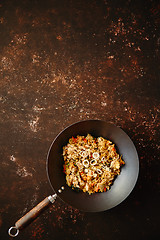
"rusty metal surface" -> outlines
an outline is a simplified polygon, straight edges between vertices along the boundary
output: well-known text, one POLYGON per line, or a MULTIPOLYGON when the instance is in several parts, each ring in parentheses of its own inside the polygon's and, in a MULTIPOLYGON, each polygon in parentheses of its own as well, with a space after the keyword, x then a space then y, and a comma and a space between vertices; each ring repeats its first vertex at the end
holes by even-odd
POLYGON ((58 198, 53 206, 17 236, 17 239, 46 239, 82 239, 86 240, 99 239, 117 239, 121 240, 136 239, 159 239, 158 223, 159 193, 159 110, 160 103, 159 68, 159 49, 160 45, 159 28, 160 21, 159 14, 160 6, 157 1, 148 0, 144 1, 114 1, 102 0, 96 1, 50 0, 42 1, 32 0, 0 1, 0 122, 0 239, 9 239, 7 232, 9 227, 13 224, 28 211, 52 192, 48 182, 45 166, 47 153, 50 145, 55 136, 65 127, 77 121, 87 119, 99 119, 109 121, 123 128, 133 141, 137 149, 140 160, 140 175, 135 189, 127 199, 117 207, 108 211, 94 214, 84 213, 67 205, 58 198))

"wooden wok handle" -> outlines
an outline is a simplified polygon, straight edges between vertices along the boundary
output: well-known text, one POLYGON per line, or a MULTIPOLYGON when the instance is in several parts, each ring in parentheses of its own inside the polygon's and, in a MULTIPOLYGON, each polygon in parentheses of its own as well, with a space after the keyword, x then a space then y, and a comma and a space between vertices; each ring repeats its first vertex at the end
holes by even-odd
POLYGON ((21 229, 25 227, 29 224, 36 218, 40 215, 41 211, 42 212, 54 202, 57 196, 57 194, 54 194, 54 195, 47 197, 31 210, 27 213, 15 223, 15 226, 10 228, 8 232, 9 235, 13 237, 17 236, 19 232, 19 229, 21 229), (14 233, 11 233, 11 231, 13 232, 14 230, 14 233))

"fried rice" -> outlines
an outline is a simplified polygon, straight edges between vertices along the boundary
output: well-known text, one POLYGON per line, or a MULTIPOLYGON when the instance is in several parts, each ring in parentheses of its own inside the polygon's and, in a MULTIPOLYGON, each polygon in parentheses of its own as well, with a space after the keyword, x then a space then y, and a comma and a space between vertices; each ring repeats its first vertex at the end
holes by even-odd
POLYGON ((96 138, 89 134, 86 136, 79 136, 70 138, 68 144, 63 147, 64 166, 64 172, 66 175, 66 181, 67 185, 73 189, 77 190, 81 190, 90 194, 97 192, 104 192, 109 190, 116 176, 120 174, 121 166, 125 164, 121 156, 117 152, 114 144, 110 141, 102 137, 96 138))

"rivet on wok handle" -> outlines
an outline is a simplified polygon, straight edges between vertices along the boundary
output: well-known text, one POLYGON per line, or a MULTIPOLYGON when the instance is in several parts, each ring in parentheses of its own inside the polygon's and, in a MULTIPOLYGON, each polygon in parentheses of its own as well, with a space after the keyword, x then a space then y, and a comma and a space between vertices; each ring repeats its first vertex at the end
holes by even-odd
POLYGON ((46 208, 47 207, 54 202, 57 196, 57 194, 54 194, 54 195, 47 197, 31 210, 16 222, 14 227, 12 227, 8 230, 8 234, 12 237, 16 237, 18 234, 20 229, 24 228, 26 226, 30 223, 37 217, 39 216, 41 212, 45 210, 46 208), (14 231, 15 233, 11 233, 14 231), (16 232, 15 231, 16 229, 16 232))

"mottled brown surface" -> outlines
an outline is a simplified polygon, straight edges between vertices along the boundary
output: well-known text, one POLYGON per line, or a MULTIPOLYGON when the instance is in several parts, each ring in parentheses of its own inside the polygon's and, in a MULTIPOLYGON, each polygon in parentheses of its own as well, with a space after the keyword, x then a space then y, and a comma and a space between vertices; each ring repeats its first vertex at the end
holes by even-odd
POLYGON ((47 0, 43 1, 33 0, 7 0, 0 2, 0 130, 1 159, 0 164, 0 239, 4 240, 9 239, 7 232, 9 227, 45 197, 53 193, 48 182, 45 168, 47 152, 54 137, 65 127, 77 121, 87 119, 102 119, 113 123, 123 128, 133 141, 137 149, 140 160, 140 175, 135 189, 127 199, 117 207, 105 212, 93 214, 84 213, 74 209, 57 198, 54 205, 25 230, 21 231, 17 239, 38 240, 62 239, 69 240, 73 239, 88 240, 96 239, 121 240, 135 239, 139 240, 148 239, 157 240, 160 236, 158 227, 159 215, 158 211, 160 202, 159 193, 159 108, 160 104, 159 65, 159 52, 160 42, 159 29, 160 19, 159 15, 160 7, 158 1, 146 0, 133 1, 83 0, 47 0))

